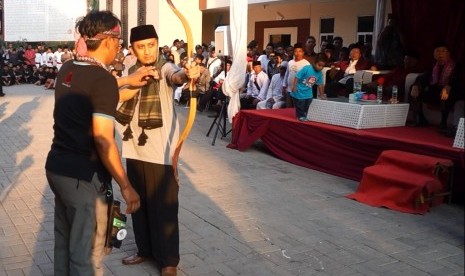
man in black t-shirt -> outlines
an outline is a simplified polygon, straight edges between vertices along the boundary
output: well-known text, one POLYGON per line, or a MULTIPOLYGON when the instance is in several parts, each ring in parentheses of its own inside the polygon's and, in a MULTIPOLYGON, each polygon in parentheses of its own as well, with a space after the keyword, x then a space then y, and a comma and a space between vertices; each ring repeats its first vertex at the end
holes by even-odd
POLYGON ((117 80, 104 68, 113 61, 118 50, 120 35, 121 21, 109 11, 92 11, 78 23, 78 29, 81 36, 77 44, 81 55, 76 61, 63 64, 56 80, 54 118, 54 139, 45 165, 48 182, 55 195, 55 230, 54 275, 103 275, 102 263, 107 225, 108 201, 107 195, 111 190, 111 178, 113 177, 118 184, 127 206, 126 213, 132 213, 140 207, 140 200, 123 169, 114 135, 114 122, 113 118, 119 98, 117 80))

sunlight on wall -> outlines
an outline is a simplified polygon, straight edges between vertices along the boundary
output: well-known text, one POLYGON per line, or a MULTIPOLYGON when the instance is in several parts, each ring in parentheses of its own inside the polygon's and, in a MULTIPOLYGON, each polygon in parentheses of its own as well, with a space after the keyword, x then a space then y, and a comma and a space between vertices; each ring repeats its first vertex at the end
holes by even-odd
POLYGON ((71 1, 53 0, 32 0, 28 1, 28 8, 25 10, 23 1, 9 0, 4 0, 4 19, 5 41, 61 41, 74 40, 73 32, 76 20, 86 14, 87 5, 86 0, 75 0, 71 1))

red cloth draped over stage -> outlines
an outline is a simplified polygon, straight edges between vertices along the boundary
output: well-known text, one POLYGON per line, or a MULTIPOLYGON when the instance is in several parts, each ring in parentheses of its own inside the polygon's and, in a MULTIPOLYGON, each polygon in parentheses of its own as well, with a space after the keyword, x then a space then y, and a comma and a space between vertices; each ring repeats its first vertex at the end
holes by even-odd
POLYGON ((418 128, 400 127, 369 129, 360 130, 313 122, 300 122, 295 119, 295 112, 293 108, 274 110, 241 110, 233 119, 232 141, 227 147, 243 151, 252 146, 256 140, 261 139, 268 149, 281 159, 301 166, 350 179, 360 181, 364 168, 373 165, 383 150, 393 149, 453 160, 456 168, 454 190, 455 200, 463 198, 464 190, 464 176, 465 166, 463 149, 452 148, 453 139, 442 136, 436 132, 434 128, 418 128))

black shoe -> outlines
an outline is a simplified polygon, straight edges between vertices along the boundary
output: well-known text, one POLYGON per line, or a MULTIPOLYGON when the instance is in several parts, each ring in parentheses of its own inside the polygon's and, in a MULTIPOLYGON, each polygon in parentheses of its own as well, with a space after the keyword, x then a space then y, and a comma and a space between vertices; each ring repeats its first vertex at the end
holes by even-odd
POLYGON ((2 97, 6 95, 4 93, 0 93, 0 97, 2 97))

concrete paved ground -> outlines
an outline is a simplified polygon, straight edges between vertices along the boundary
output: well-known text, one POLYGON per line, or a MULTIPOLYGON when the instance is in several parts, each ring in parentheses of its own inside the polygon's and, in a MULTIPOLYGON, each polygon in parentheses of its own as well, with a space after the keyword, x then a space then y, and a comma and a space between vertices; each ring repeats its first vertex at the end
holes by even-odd
MULTIPOLYGON (((353 192, 357 186, 356 182, 296 166, 278 159, 270 154, 260 143, 245 152, 226 149, 230 136, 211 145, 212 138, 205 135, 213 119, 208 117, 208 113, 199 113, 194 128, 181 153, 180 168, 180 219, 181 261, 178 275, 457 275, 464 275, 464 207, 444 204, 423 216, 406 214, 381 208, 373 208, 345 198, 346 194, 353 192)), ((44 172, 44 161, 51 143, 52 129, 53 91, 32 85, 23 85, 4 88, 6 96, 0 99, 0 275, 53 275, 53 213, 54 197, 47 184, 44 172)), ((106 275, 159 275, 154 265, 146 263, 135 266, 122 266, 121 259, 136 251, 131 225, 121 249, 116 249, 105 259, 106 275)), ((183 119, 188 110, 180 106, 178 110, 183 119)))

